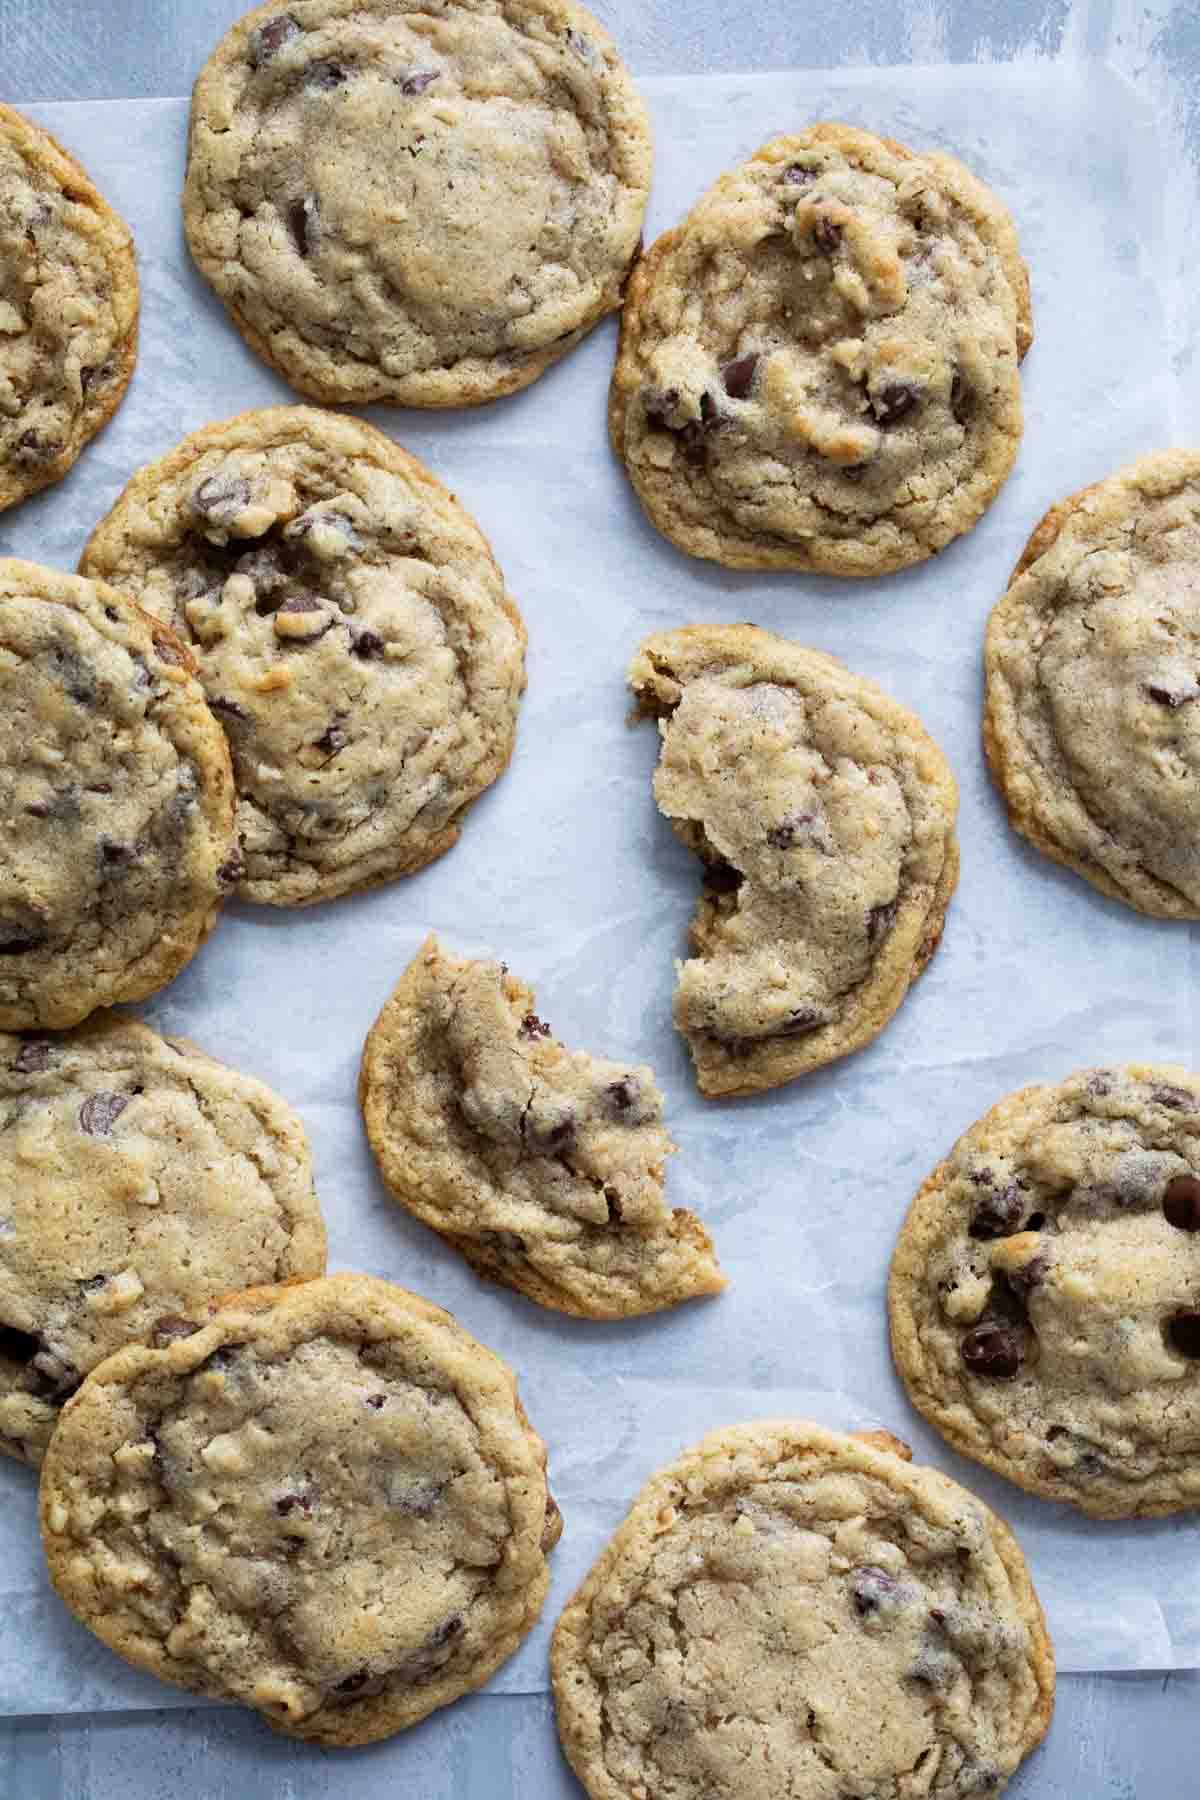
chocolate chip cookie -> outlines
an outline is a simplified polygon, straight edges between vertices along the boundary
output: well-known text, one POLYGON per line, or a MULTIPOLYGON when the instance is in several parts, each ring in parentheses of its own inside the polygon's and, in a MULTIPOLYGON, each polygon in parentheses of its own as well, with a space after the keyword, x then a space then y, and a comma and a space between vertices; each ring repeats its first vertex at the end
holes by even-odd
POLYGON ((0 913, 0 1030, 72 1026, 103 1005, 144 998, 170 980, 195 953, 214 925, 220 899, 233 877, 233 779, 224 735, 207 707, 191 658, 175 635, 110 587, 24 562, 0 559, 0 913))
POLYGON ((628 673, 640 712, 658 719, 662 746, 653 788, 660 809, 704 865, 704 888, 689 931, 694 955, 680 967, 674 1002, 675 1023, 688 1041, 701 1091, 709 1095, 747 1093, 777 1085, 862 1047, 881 1031, 936 948, 958 872, 957 786, 944 758, 914 715, 835 659, 750 625, 682 628, 646 638, 628 673))
POLYGON ((157 1347, 130 1347, 104 1361, 66 1406, 44 1463, 41 1491, 42 1534, 54 1584, 68 1607, 109 1646, 138 1667, 210 1697, 239 1700, 291 1735, 341 1747, 366 1743, 397 1732, 484 1682, 514 1652, 537 1618, 549 1583, 546 1556, 562 1527, 546 1485, 544 1445, 528 1425, 511 1371, 438 1308, 402 1289, 369 1277, 341 1275, 296 1286, 256 1289, 164 1326, 157 1347))
POLYGON ((456 842, 464 812, 509 764, 524 680, 524 626, 480 528, 427 469, 380 432, 353 419, 301 406, 250 412, 194 433, 166 457, 138 473, 86 546, 82 571, 128 587, 190 645, 211 707, 229 736, 237 788, 242 898, 279 905, 303 905, 376 885, 427 865, 456 842))
POLYGON ((843 124, 822 124, 769 141, 750 161, 720 178, 677 229, 662 236, 636 268, 629 285, 608 409, 612 442, 653 525, 686 552, 735 567, 808 569, 846 576, 874 576, 923 560, 972 527, 1002 486, 1023 434, 1018 362, 1032 340, 1027 276, 1010 216, 996 196, 948 154, 914 152, 843 124))
POLYGON ((550 1659, 559 1733, 567 1758, 593 1800, 706 1800, 719 1794, 746 1800, 895 1800, 896 1795, 965 1797, 997 1793, 1047 1730, 1054 1699, 1054 1655, 1023 1556, 1006 1526, 972 1495, 935 1470, 910 1467, 908 1448, 883 1432, 854 1437, 783 1419, 735 1426, 715 1432, 651 1478, 558 1622, 550 1659))
POLYGON ((108 421, 124 396, 136 361, 139 287, 132 237, 123 221, 111 210, 78 163, 50 135, 15 110, 0 104, 0 510, 63 478, 85 446, 108 421))
POLYGON ((500 963, 455 959, 430 936, 404 973, 367 1039, 358 1087, 367 1133, 387 1187, 414 1215, 433 1228, 480 1273, 556 1310, 591 1318, 621 1318, 666 1308, 725 1286, 708 1234, 693 1213, 667 1206, 663 1161, 675 1149, 662 1124, 663 1101, 650 1070, 566 1050, 534 1012, 535 996, 500 963))
POLYGON ((1130 1517, 1166 1513, 1200 1504, 1200 1078, 1177 1067, 1133 1066, 1082 1071, 1057 1084, 1024 1089, 1001 1102, 959 1139, 913 1201, 894 1255, 888 1291, 895 1362, 914 1404, 956 1448, 1040 1496, 1072 1503, 1095 1517, 1130 1517))
POLYGON ((638 243, 650 177, 651 147, 646 112, 604 29, 574 0, 296 0, 259 7, 228 32, 196 83, 183 217, 192 254, 247 342, 301 391, 320 400, 430 406, 470 406, 523 388, 568 351, 600 317, 615 308, 638 243))
POLYGON ((987 629, 984 741, 992 773, 1005 798, 1011 824, 1047 855, 1075 870, 1101 891, 1147 914, 1170 918, 1200 918, 1200 628, 1195 597, 1200 583, 1200 451, 1175 450, 1150 455, 1053 507, 1036 528, 987 629))
POLYGON ((37 1465, 65 1400, 98 1363, 119 1347, 178 1329, 178 1314, 251 1283, 319 1276, 325 1266, 325 1242, 303 1126, 287 1106, 263 1084, 225 1067, 183 1039, 164 1038, 129 1018, 100 1015, 68 1035, 50 1038, 0 1034, 0 1450, 37 1465))

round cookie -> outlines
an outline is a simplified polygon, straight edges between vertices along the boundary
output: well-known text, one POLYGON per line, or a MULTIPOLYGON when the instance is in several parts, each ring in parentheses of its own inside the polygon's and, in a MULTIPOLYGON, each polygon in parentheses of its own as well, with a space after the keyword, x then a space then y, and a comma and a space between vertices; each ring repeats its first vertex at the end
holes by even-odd
POLYGON ((109 420, 125 394, 136 360, 140 289, 132 239, 124 222, 111 210, 78 163, 50 135, 14 109, 0 103, 0 510, 63 478, 85 446, 109 420))
POLYGON ((319 1276, 325 1267, 325 1234, 313 1189, 308 1143, 299 1120, 269 1088, 222 1065, 181 1038, 164 1038, 129 1018, 101 1014, 65 1037, 37 1038, 0 1034, 0 1450, 37 1465, 65 1399, 106 1355, 174 1325, 175 1316, 247 1284, 319 1276))
POLYGON ((786 1419, 746 1424, 715 1432, 652 1477, 557 1623, 550 1667, 561 1742, 573 1769, 593 1800, 637 1800, 669 1792, 673 1800, 737 1794, 739 1800, 890 1800, 904 1793, 954 1798, 997 1793, 1048 1728, 1054 1697, 1055 1661, 1023 1556, 1006 1526, 972 1495, 935 1470, 910 1467, 907 1447, 882 1432, 853 1437, 786 1419))
POLYGON ((196 82, 183 215, 191 253, 248 344, 305 394, 324 401, 432 406, 471 406, 526 387, 617 305, 638 242, 650 179, 651 145, 645 109, 604 28, 573 0, 293 0, 286 6, 272 2, 245 16, 224 38, 196 82))
POLYGON ((674 1021, 688 1042, 701 1091, 712 1096, 770 1088, 863 1047, 882 1030, 937 947, 958 873, 957 786, 945 759, 913 714, 835 659, 750 625, 692 627, 654 634, 643 642, 628 675, 641 715, 658 717, 662 748, 653 788, 660 809, 704 864, 704 888, 689 931, 694 956, 680 966, 674 1001, 674 1021))
POLYGON ((1178 1067, 1139 1065, 1082 1071, 1057 1084, 1023 1089, 1002 1101, 962 1136, 913 1201, 894 1254, 889 1285, 892 1349, 911 1401, 954 1447, 1031 1491, 1106 1519, 1161 1514, 1200 1505, 1200 1078, 1178 1067))
POLYGON ((229 736, 238 795, 237 826, 244 866, 238 889, 242 898, 279 905, 303 905, 376 885, 420 868, 456 843, 463 813, 509 764, 524 683, 524 626, 480 528, 426 468, 377 430, 355 419, 303 407, 256 410, 196 432, 160 461, 140 471, 89 540, 82 571, 128 587, 189 644, 210 704, 229 736))
POLYGON ((358 1090, 369 1139, 388 1188, 415 1216, 434 1229, 479 1272, 553 1309, 589 1318, 622 1318, 659 1310, 724 1287, 709 1235, 693 1213, 666 1204, 663 1161, 675 1149, 662 1124, 663 1101, 650 1071, 565 1050, 534 1012, 535 996, 500 963, 456 960, 430 937, 409 965, 367 1038, 358 1090))
POLYGON ((721 177, 677 228, 658 239, 629 280, 609 407, 611 440, 652 523, 680 549, 733 567, 800 569, 872 577, 925 559, 975 524, 1006 478, 1023 434, 1018 362, 1032 340, 1027 277, 1010 217, 996 196, 948 154, 923 154, 842 124, 824 124, 768 142, 751 160, 721 177))
POLYGON ((1011 824, 1045 854, 1073 869, 1107 895, 1154 917, 1200 918, 1200 639, 1196 600, 1200 584, 1200 451, 1174 450, 1147 456, 1052 508, 1035 530, 987 627, 984 742, 992 774, 1006 801, 1011 824))
POLYGON ((234 877, 233 784, 226 739, 205 703, 191 658, 173 634, 107 585, 6 558, 0 561, 0 930, 0 1030, 72 1026, 103 1005, 146 998, 187 964, 215 924, 220 898, 234 877))
POLYGON ((370 1276, 341 1275, 295 1287, 254 1290, 208 1308, 190 1331, 154 1348, 132 1347, 106 1360, 66 1406, 45 1461, 41 1487, 42 1530, 51 1576, 66 1605, 109 1646, 138 1667, 213 1698, 240 1700, 292 1735, 335 1746, 364 1744, 399 1731, 483 1683, 514 1652, 537 1618, 548 1586, 547 1555, 562 1525, 545 1483, 545 1449, 523 1413, 512 1372, 438 1307, 370 1276))

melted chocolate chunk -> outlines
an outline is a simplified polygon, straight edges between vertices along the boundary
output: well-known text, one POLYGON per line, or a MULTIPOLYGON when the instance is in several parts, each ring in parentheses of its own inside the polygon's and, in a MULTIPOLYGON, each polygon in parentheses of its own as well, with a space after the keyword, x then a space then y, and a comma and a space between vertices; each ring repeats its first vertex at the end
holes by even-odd
POLYGON ((331 59, 324 59, 309 64, 303 73, 303 84, 306 89, 321 92, 330 92, 346 84, 350 77, 350 71, 343 65, 331 59))
POLYGON ((107 1091, 100 1091, 89 1096, 81 1105, 78 1114, 78 1124, 81 1131, 89 1135, 107 1135, 129 1102, 129 1096, 107 1091))
POLYGON ((441 70, 417 70, 406 75, 398 80, 399 92, 406 97, 415 97, 422 94, 440 78, 441 70))
POLYGON ((111 875, 127 869, 137 860, 137 846, 109 839, 101 838, 98 849, 101 873, 111 875))
POLYGON ((623 1078, 605 1087, 605 1099, 609 1110, 620 1119, 635 1109, 636 1102, 634 1088, 628 1079, 623 1078))
POLYGON ((1189 1174, 1181 1174, 1172 1178, 1168 1183, 1163 1197, 1162 1208, 1167 1221, 1177 1229, 1188 1232, 1200 1231, 1200 1180, 1189 1174))
POLYGON ((252 67, 258 68, 268 62, 283 48, 301 34, 301 27, 293 16, 285 13, 277 15, 265 22, 250 38, 248 44, 248 58, 252 67))
POLYGON ((1001 1191, 988 1192, 974 1209, 968 1234, 979 1241, 1005 1237, 1016 1231, 1024 1208, 1024 1198, 1018 1184, 1014 1181, 1001 1191))
POLYGON ((384 650, 384 640, 376 633, 370 629, 351 634, 351 653, 363 659, 382 657, 384 650))
POLYGON ((251 494, 250 482, 243 478, 215 474, 202 482, 191 496, 191 505, 194 510, 217 525, 228 524, 249 505, 251 494))
POLYGON ((190 1337, 201 1329, 200 1325, 180 1315, 164 1315, 155 1321, 151 1334, 152 1342, 155 1347, 164 1347, 169 1343, 190 1337))
POLYGON ((1186 1307, 1176 1311, 1166 1322, 1166 1336, 1171 1347, 1189 1360, 1200 1360, 1200 1308, 1186 1307))
POLYGON ((727 395, 735 399, 744 399, 750 393, 759 361, 758 353, 750 353, 724 365, 721 371, 722 381, 727 395))
POLYGON ((998 1321, 984 1321, 967 1332, 961 1342, 960 1351, 963 1362, 972 1374, 992 1379, 1010 1379, 1016 1376, 1024 1359, 1020 1336, 1012 1327, 998 1321))
POLYGON ((831 255, 836 251, 842 240, 843 232, 842 227, 826 215, 817 216, 812 228, 812 238, 817 245, 826 255, 831 255))
POLYGON ((1174 710, 1200 697, 1200 687, 1194 685, 1189 689, 1170 690, 1156 685, 1146 685, 1145 691, 1149 698, 1161 705, 1174 710))
POLYGON ((375 1410, 381 1410, 386 1403, 388 1397, 381 1392, 365 1396, 365 1404, 375 1410))
POLYGON ((872 409, 878 422, 886 426, 895 423, 913 411, 918 403, 918 392, 910 383, 890 383, 871 398, 872 409))
POLYGON ((875 1565, 866 1565, 855 1570, 851 1578, 851 1596, 856 1613, 864 1618, 874 1615, 890 1600, 895 1598, 899 1585, 896 1578, 875 1565))

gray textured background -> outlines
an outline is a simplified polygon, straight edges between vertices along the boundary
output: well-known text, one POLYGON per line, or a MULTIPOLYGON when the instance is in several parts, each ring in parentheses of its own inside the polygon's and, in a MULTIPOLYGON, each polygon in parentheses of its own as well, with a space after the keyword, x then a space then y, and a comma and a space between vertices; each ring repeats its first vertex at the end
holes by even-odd
MULTIPOLYGON (((1078 65, 1083 79, 1093 59, 1115 68, 1155 103, 1190 189, 1179 186, 1177 216, 1191 222, 1200 170, 1200 4, 1192 0, 891 0, 592 0, 592 9, 612 31, 634 71, 641 75, 857 64, 930 63, 1056 58, 1078 65)), ((384 1747, 350 1755, 317 1751, 282 1740, 242 1713, 203 1711, 66 1720, 0 1720, 0 1800, 171 1800, 186 1794, 190 1800, 325 1800, 335 1794, 372 1800, 568 1800, 579 1793, 558 1764, 547 1700, 478 1697, 384 1747)), ((0 99, 15 103, 39 99, 107 99, 184 93, 217 37, 246 9, 240 0, 0 0, 0 99)), ((1070 1678, 1062 1679, 1051 1741, 1007 1790, 1014 1800, 1196 1800, 1200 1674, 1070 1678)), ((1193 363, 1184 358, 1181 415, 1194 442, 1200 435, 1200 390, 1193 363)))

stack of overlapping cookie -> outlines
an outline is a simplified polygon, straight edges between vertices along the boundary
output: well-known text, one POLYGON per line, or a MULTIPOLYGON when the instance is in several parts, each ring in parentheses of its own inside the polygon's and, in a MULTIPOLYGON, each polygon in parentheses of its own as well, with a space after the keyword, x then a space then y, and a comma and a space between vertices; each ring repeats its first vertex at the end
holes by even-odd
MULTIPOLYGON (((464 813, 509 763, 524 680, 525 627, 479 527, 424 467, 377 430, 345 415, 292 405, 208 426, 136 476, 90 538, 78 576, 0 563, 0 1447, 42 1469, 42 1525, 52 1578, 69 1607, 122 1656, 201 1693, 237 1698, 296 1735, 347 1745, 394 1733, 490 1677, 537 1618, 561 1521, 510 1371, 436 1306, 376 1278, 329 1276, 303 1128, 280 1099, 189 1045, 98 1009, 145 998, 175 976, 213 928, 223 896, 300 906, 403 877, 454 845, 464 813)), ((571 0, 302 0, 262 7, 228 32, 196 84, 184 215, 191 251, 249 345, 316 401, 467 407, 526 387, 625 299, 608 415, 612 442, 652 523, 684 551, 732 566, 878 578, 930 556, 976 523, 1010 471, 1023 432, 1018 364, 1032 341, 1028 280, 1005 207, 958 162, 834 124, 774 139, 640 256, 651 156, 646 113, 604 30, 571 0)), ((996 1515, 885 1433, 846 1436, 782 1419, 719 1429, 652 1479, 557 1625, 551 1668, 565 1752, 597 1799, 995 1793, 1047 1729, 1054 1659, 1021 1552, 996 1515)), ((1012 1095, 965 1135, 917 1196, 895 1252, 889 1297, 894 1358, 914 1403, 955 1446, 1031 1490, 1106 1517, 1166 1512, 1200 1502, 1200 1079, 1135 1064, 1012 1095)), ((909 710, 829 656, 742 624, 660 631, 636 649, 628 681, 662 738, 654 795, 704 873, 673 1009, 704 1095, 741 1095, 795 1080, 878 1035, 936 949, 958 874, 957 785, 942 753, 909 710)), ((367 1132, 388 1188, 483 1274, 561 1312, 614 1321, 719 1292, 725 1283, 704 1225, 666 1200, 664 1102, 649 1069, 565 1049, 503 963, 460 960, 431 937, 404 973, 366 1042, 359 1091, 367 1132)), ((1200 456, 1170 451, 1064 502, 1038 526, 988 629, 985 749, 1018 830, 1112 896, 1166 918, 1200 917, 1195 818, 1200 456)), ((121 401, 135 357, 137 279, 130 237, 74 162, 40 130, 0 108, 0 505, 59 479, 121 401)))

